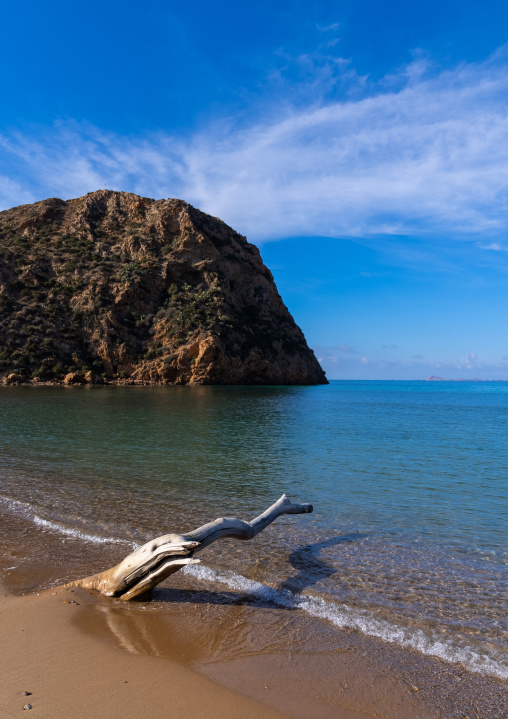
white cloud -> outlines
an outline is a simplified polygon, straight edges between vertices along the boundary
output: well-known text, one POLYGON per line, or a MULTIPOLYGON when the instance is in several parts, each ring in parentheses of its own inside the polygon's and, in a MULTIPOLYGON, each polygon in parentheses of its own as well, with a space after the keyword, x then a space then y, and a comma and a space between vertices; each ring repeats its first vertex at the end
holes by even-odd
POLYGON ((339 29, 340 25, 340 23, 338 22, 334 22, 329 25, 316 25, 316 30, 319 30, 319 32, 332 32, 339 29))
POLYGON ((33 202, 37 199, 29 190, 22 187, 20 183, 5 176, 0 175, 0 197, 3 202, 4 207, 13 206, 11 205, 27 204, 33 202))
MULTIPOLYGON (((0 206, 5 207, 49 196, 73 197, 105 186, 157 197, 179 196, 212 214, 220 217, 253 240, 262 241, 293 235, 357 236, 436 232, 459 237, 494 238, 507 230, 508 164, 508 64, 503 50, 485 63, 470 64, 436 74, 421 58, 365 91, 364 80, 349 72, 350 94, 344 99, 285 109, 277 116, 236 125, 229 120, 185 138, 162 133, 130 138, 103 132, 86 124, 60 123, 50 130, 39 131, 37 138, 21 134, 0 136, 0 158, 5 178, 0 184, 0 206), (362 94, 354 99, 355 82, 362 94)), ((484 247, 495 251, 503 246, 488 239, 484 247)))
POLYGON ((492 242, 492 243, 485 245, 480 244, 479 246, 481 249, 497 251, 508 251, 508 246, 502 245, 500 243, 496 242, 492 242))
POLYGON ((349 345, 336 345, 331 348, 335 350, 340 353, 351 354, 358 354, 358 350, 357 350, 349 345))
POLYGON ((465 363, 464 364, 467 369, 472 369, 476 367, 481 367, 481 364, 478 362, 478 358, 476 354, 477 353, 471 352, 469 353, 468 353, 465 359, 465 363))
POLYGON ((340 358, 322 348, 319 361, 326 372, 329 379, 423 379, 432 375, 443 377, 447 379, 470 379, 474 378, 487 379, 501 379, 508 380, 508 357, 502 357, 497 361, 481 361, 473 351, 464 357, 439 361, 426 360, 422 355, 413 355, 409 358, 403 357, 387 359, 378 356, 368 357, 344 356, 340 358))
POLYGON ((340 22, 336 22, 326 26, 322 26, 318 24, 316 26, 317 30, 321 32, 326 32, 333 31, 337 30, 340 26, 340 22))

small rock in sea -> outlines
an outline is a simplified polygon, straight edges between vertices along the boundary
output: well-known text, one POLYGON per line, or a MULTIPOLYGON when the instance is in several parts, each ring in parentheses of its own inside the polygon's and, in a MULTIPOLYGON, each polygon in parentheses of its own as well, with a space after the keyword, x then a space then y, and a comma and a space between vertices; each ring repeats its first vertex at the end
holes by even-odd
POLYGON ((28 710, 32 709, 32 705, 30 704, 26 704, 25 706, 24 704, 23 710, 28 710))

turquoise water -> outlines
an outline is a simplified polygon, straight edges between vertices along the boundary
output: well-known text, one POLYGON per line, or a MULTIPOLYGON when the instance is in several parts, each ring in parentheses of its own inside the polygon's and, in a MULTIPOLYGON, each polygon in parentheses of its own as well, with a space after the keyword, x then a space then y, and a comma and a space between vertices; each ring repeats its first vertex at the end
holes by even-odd
POLYGON ((333 631, 343 626, 491 675, 508 678, 507 604, 508 590, 508 383, 336 381, 321 387, 107 387, 103 388, 7 387, 0 389, 0 512, 4 513, 0 537, 7 545, 12 539, 14 517, 20 537, 32 537, 35 526, 39 543, 19 563, 53 555, 58 571, 48 582, 71 578, 69 567, 79 576, 99 569, 93 547, 101 546, 102 556, 114 563, 134 545, 169 531, 187 531, 222 514, 250 519, 286 492, 293 500, 313 502, 314 514, 281 518, 251 543, 219 542, 201 555, 204 564, 185 570, 199 585, 222 586, 319 617, 333 631))

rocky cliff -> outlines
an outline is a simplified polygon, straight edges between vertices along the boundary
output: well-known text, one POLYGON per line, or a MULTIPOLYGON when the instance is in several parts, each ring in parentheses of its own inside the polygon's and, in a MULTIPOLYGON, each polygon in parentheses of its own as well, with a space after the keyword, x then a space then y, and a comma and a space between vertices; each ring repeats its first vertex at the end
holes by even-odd
POLYGON ((157 201, 127 193, 101 190, 73 200, 50 199, 0 212, 0 372, 6 382, 19 380, 80 382, 116 379, 124 382, 183 384, 326 384, 324 373, 280 297, 270 271, 263 265, 258 249, 220 220, 175 199, 157 201))

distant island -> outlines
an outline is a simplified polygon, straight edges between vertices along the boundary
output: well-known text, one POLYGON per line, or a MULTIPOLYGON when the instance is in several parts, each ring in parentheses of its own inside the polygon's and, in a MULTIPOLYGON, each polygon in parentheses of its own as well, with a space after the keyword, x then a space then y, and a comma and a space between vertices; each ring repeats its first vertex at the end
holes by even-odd
POLYGON ((424 381, 442 381, 465 382, 487 382, 491 381, 502 382, 508 381, 504 379, 498 379, 494 380, 490 379, 468 378, 452 378, 452 379, 440 377, 439 376, 431 375, 424 381))
POLYGON ((130 384, 328 384, 324 372, 277 291, 272 274, 262 262, 258 248, 221 221, 178 199, 156 200, 124 192, 101 190, 67 201, 54 198, 0 212, 0 376, 5 384, 29 381, 33 383, 100 384, 111 381, 130 384))

